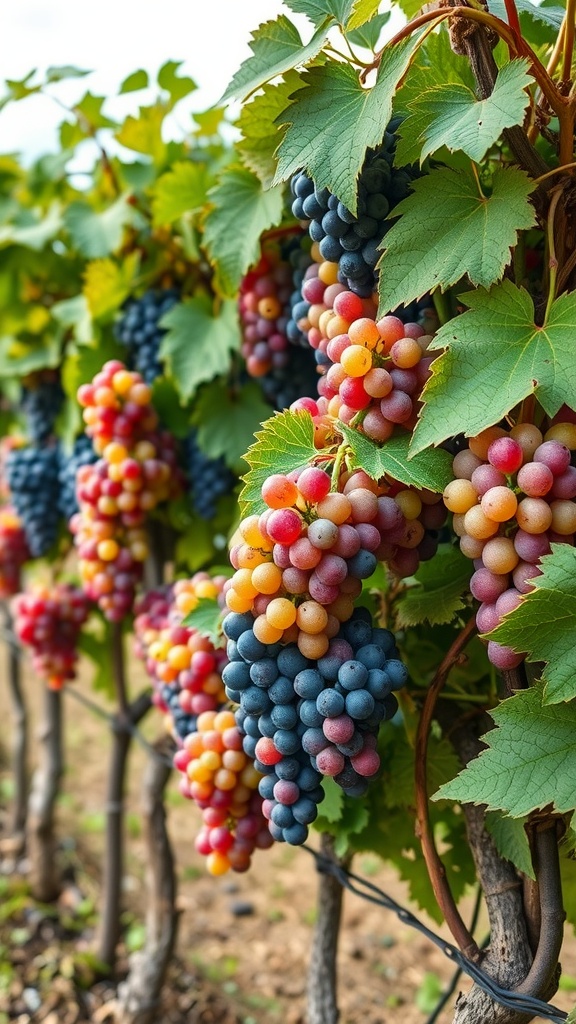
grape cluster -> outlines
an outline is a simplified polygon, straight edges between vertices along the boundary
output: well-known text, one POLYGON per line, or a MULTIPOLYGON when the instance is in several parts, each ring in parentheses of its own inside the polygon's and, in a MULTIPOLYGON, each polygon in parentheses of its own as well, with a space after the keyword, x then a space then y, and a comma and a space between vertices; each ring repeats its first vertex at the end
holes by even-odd
POLYGON ((161 318, 181 299, 177 289, 154 289, 147 292, 139 299, 132 298, 127 301, 121 318, 116 325, 115 332, 118 341, 127 348, 127 364, 137 371, 146 383, 150 385, 163 374, 163 368, 159 360, 160 345, 165 332, 159 325, 161 318))
POLYGON ((35 558, 45 555, 56 541, 60 517, 58 506, 58 468, 59 456, 57 447, 42 447, 29 446, 13 448, 6 457, 6 476, 12 504, 25 532, 26 539, 31 556, 35 558))
POLYGON ((262 813, 262 799, 257 790, 261 775, 243 750, 243 737, 232 712, 226 709, 219 711, 205 711, 198 717, 197 730, 186 737, 182 749, 175 754, 175 765, 184 775, 181 784, 182 794, 193 799, 202 811, 203 825, 195 841, 196 851, 206 857, 207 870, 213 875, 222 875, 230 869, 242 873, 249 868, 253 850, 269 848, 273 841, 262 813))
POLYGON ((84 434, 80 434, 75 440, 72 452, 68 455, 62 447, 59 450, 59 458, 58 481, 59 486, 58 503, 59 513, 67 523, 79 510, 76 492, 77 473, 80 466, 89 465, 97 461, 97 456, 94 450, 91 439, 84 434))
POLYGON ((181 743, 196 727, 197 718, 202 712, 219 710, 226 701, 221 675, 226 658, 223 649, 216 649, 209 639, 200 635, 194 628, 183 626, 181 620, 198 605, 199 600, 218 598, 222 592, 224 577, 210 578, 207 573, 197 573, 190 579, 179 580, 170 587, 150 592, 137 602, 135 609, 135 630, 138 655, 142 657, 155 689, 154 703, 167 713, 171 730, 181 743))
POLYGON ((21 406, 26 422, 27 435, 34 444, 43 445, 53 434, 55 420, 63 404, 64 394, 57 371, 44 370, 37 374, 29 375, 23 383, 21 401, 21 406))
MULTIPOLYGON (((453 514, 453 526, 463 553, 474 561, 475 570, 470 583, 471 594, 481 603, 475 616, 480 633, 488 633, 498 625, 504 615, 518 606, 524 594, 531 592, 534 578, 541 574, 539 560, 550 551, 551 542, 574 544, 576 532, 576 468, 571 465, 571 450, 576 449, 576 424, 558 422, 544 434, 531 423, 519 423, 508 431, 498 426, 487 429, 469 441, 469 447, 458 452, 453 461, 454 480, 444 490, 444 503, 453 514)), ((497 668, 509 669, 518 665, 525 657, 494 641, 488 640, 488 657, 497 668)))
POLYGON ((364 581, 372 575, 379 560, 385 561, 398 576, 412 575, 421 560, 432 557, 438 544, 435 534, 447 516, 440 496, 395 484, 376 483, 362 470, 341 474, 338 491, 331 491, 331 477, 319 467, 310 466, 289 476, 274 474, 263 483, 262 496, 268 508, 260 517, 252 515, 242 521, 229 556, 236 571, 226 586, 226 604, 230 611, 255 613, 254 633, 263 643, 295 642, 306 657, 317 659, 323 656, 342 622, 350 618, 364 581))
POLYGON ((410 184, 417 172, 411 167, 397 168, 393 165, 395 142, 393 131, 388 130, 381 146, 368 152, 358 180, 357 215, 353 214, 328 188, 317 189, 312 179, 302 172, 292 177, 291 186, 293 195, 292 212, 300 220, 308 223, 308 230, 313 241, 319 244, 319 250, 323 260, 338 264, 338 278, 349 290, 362 297, 369 297, 375 289, 376 265, 380 256, 380 246, 383 238, 391 226, 389 218, 392 207, 408 194, 410 184))
POLYGON ((303 230, 296 237, 292 235, 263 242, 263 254, 258 264, 245 277, 241 285, 239 304, 239 312, 243 338, 242 349, 248 374, 261 380, 264 396, 276 410, 286 408, 297 398, 306 393, 315 394, 316 388, 315 361, 306 347, 301 350, 297 347, 304 339, 294 317, 294 308, 300 295, 299 289, 305 272, 311 261, 309 238, 303 230))
POLYGON ((30 557, 26 536, 20 519, 11 507, 7 506, 0 509, 0 599, 3 600, 17 593, 21 588, 21 570, 23 565, 30 557))
POLYGON ((204 454, 198 443, 196 431, 191 431, 186 438, 184 444, 185 470, 192 506, 199 517, 204 520, 210 520, 215 517, 219 498, 231 493, 236 485, 237 479, 225 462, 223 457, 213 459, 204 454))
POLYGON ((256 636, 254 615, 249 612, 228 614, 222 626, 228 638, 227 653, 230 660, 223 673, 228 697, 240 705, 235 717, 245 735, 243 751, 255 760, 255 766, 263 776, 258 789, 264 800, 263 811, 274 839, 298 846, 305 841, 324 793, 320 784, 323 776, 332 776, 348 796, 362 796, 381 765, 377 749, 377 734, 380 722, 394 715, 398 706, 393 691, 405 684, 408 672, 398 659, 393 635, 385 629, 374 629, 367 609, 355 609, 330 642, 321 658, 306 658, 296 644, 265 643, 256 636))
POLYGON ((77 473, 77 496, 79 512, 69 521, 79 556, 81 580, 85 591, 111 621, 119 621, 129 612, 149 549, 145 518, 162 502, 176 496, 181 484, 173 438, 167 433, 158 431, 157 416, 151 404, 151 391, 138 374, 127 370, 121 362, 113 360, 106 363, 91 383, 80 387, 78 394, 88 435, 99 458, 95 463, 80 466, 77 473))
POLYGON ((14 599, 15 631, 20 641, 31 648, 34 669, 50 688, 60 690, 65 682, 75 677, 75 667, 78 655, 77 646, 79 633, 89 614, 89 603, 83 591, 66 583, 53 586, 36 585, 31 591, 19 595, 14 599))

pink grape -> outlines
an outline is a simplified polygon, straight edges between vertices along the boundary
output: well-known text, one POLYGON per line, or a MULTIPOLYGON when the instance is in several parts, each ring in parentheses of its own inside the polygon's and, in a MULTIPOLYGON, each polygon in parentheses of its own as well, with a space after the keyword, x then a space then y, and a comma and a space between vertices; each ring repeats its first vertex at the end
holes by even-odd
POLYGON ((487 455, 488 460, 493 467, 502 472, 508 474, 516 472, 520 467, 524 459, 524 455, 522 447, 514 438, 507 436, 501 436, 492 441, 488 448, 487 455))
POLYGON ((533 457, 533 462, 541 462, 548 466, 554 475, 559 475, 565 472, 570 464, 571 456, 569 448, 558 441, 550 440, 542 443, 535 451, 533 457))

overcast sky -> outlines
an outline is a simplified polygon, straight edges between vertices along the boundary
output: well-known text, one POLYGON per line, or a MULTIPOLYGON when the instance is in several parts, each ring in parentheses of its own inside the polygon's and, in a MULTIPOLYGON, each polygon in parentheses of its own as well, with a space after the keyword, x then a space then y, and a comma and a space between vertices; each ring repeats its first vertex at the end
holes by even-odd
MULTIPOLYGON (((182 106, 183 110, 205 110, 218 100, 236 69, 250 53, 248 42, 251 32, 262 22, 288 12, 278 0, 139 0, 21 0, 5 5, 0 36, 0 79, 21 79, 33 68, 43 69, 51 65, 71 64, 95 71, 88 78, 50 88, 65 102, 73 102, 88 88, 95 94, 113 94, 128 73, 143 67, 153 75, 166 60, 183 60, 181 72, 190 75, 200 87, 182 106)), ((62 119, 62 112, 48 97, 33 97, 9 106, 0 112, 0 152, 19 151, 28 160, 34 156, 57 148, 56 126, 62 119)), ((124 97, 111 111, 120 117, 149 99, 144 92, 124 97)), ((307 20, 290 15, 303 31, 307 20)))

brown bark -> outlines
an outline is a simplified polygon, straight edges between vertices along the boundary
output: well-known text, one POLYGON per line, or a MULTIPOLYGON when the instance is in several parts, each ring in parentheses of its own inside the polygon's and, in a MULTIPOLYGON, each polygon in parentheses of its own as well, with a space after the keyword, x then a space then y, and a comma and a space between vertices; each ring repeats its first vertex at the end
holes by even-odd
MULTIPOLYGON (((343 897, 343 889, 338 879, 331 875, 320 870, 317 903, 317 916, 312 943, 307 990, 307 1024, 337 1024, 339 1013, 337 999, 337 954, 343 897)), ((322 855, 337 860, 344 867, 349 867, 350 859, 339 859, 334 854, 334 838, 327 834, 322 834, 320 843, 322 855)))
POLYGON ((55 805, 63 772, 62 735, 62 704, 60 692, 44 686, 44 716, 39 732, 40 763, 33 776, 28 809, 27 845, 30 861, 30 882, 34 897, 42 902, 49 902, 57 898, 60 888, 60 882, 56 859, 56 838, 54 829, 55 805))
POLYGON ((28 754, 28 715, 21 684, 21 650, 13 631, 12 617, 8 608, 4 606, 3 613, 7 658, 7 676, 12 710, 11 733, 11 766, 14 789, 11 808, 11 819, 8 826, 8 834, 1 843, 1 851, 17 857, 24 853, 26 825, 28 810, 29 780, 27 760, 28 754))
MULTIPOLYGON (((143 776, 142 809, 146 848, 148 906, 146 920, 146 940, 144 948, 131 956, 129 975, 119 989, 120 1024, 154 1024, 158 1019, 158 1006, 161 990, 175 943, 179 916, 176 907, 177 885, 173 853, 166 825, 166 814, 163 800, 165 789, 171 775, 171 769, 168 763, 151 754, 143 776)), ((156 752, 168 759, 175 749, 173 741, 168 737, 164 737, 153 746, 156 752)))

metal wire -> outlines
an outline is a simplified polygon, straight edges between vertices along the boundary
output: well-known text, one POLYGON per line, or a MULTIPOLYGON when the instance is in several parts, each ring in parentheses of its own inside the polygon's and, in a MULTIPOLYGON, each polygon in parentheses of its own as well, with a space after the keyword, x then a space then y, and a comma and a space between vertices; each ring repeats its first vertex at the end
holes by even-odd
POLYGON ((126 718, 119 719, 115 714, 109 712, 76 689, 70 686, 66 686, 63 691, 82 704, 95 715, 108 722, 112 729, 120 728, 128 732, 147 752, 153 758, 165 766, 173 768, 173 760, 159 752, 144 736, 136 725, 126 718))
POLYGON ((305 845, 302 847, 314 857, 318 870, 332 875, 337 878, 342 886, 361 898, 392 911, 401 922, 413 928, 430 940, 447 958, 453 962, 496 1002, 516 1012, 536 1016, 556 1024, 564 1024, 569 1014, 551 1004, 532 996, 512 991, 501 986, 475 963, 466 958, 459 949, 432 931, 410 911, 369 881, 344 868, 333 860, 305 845))

